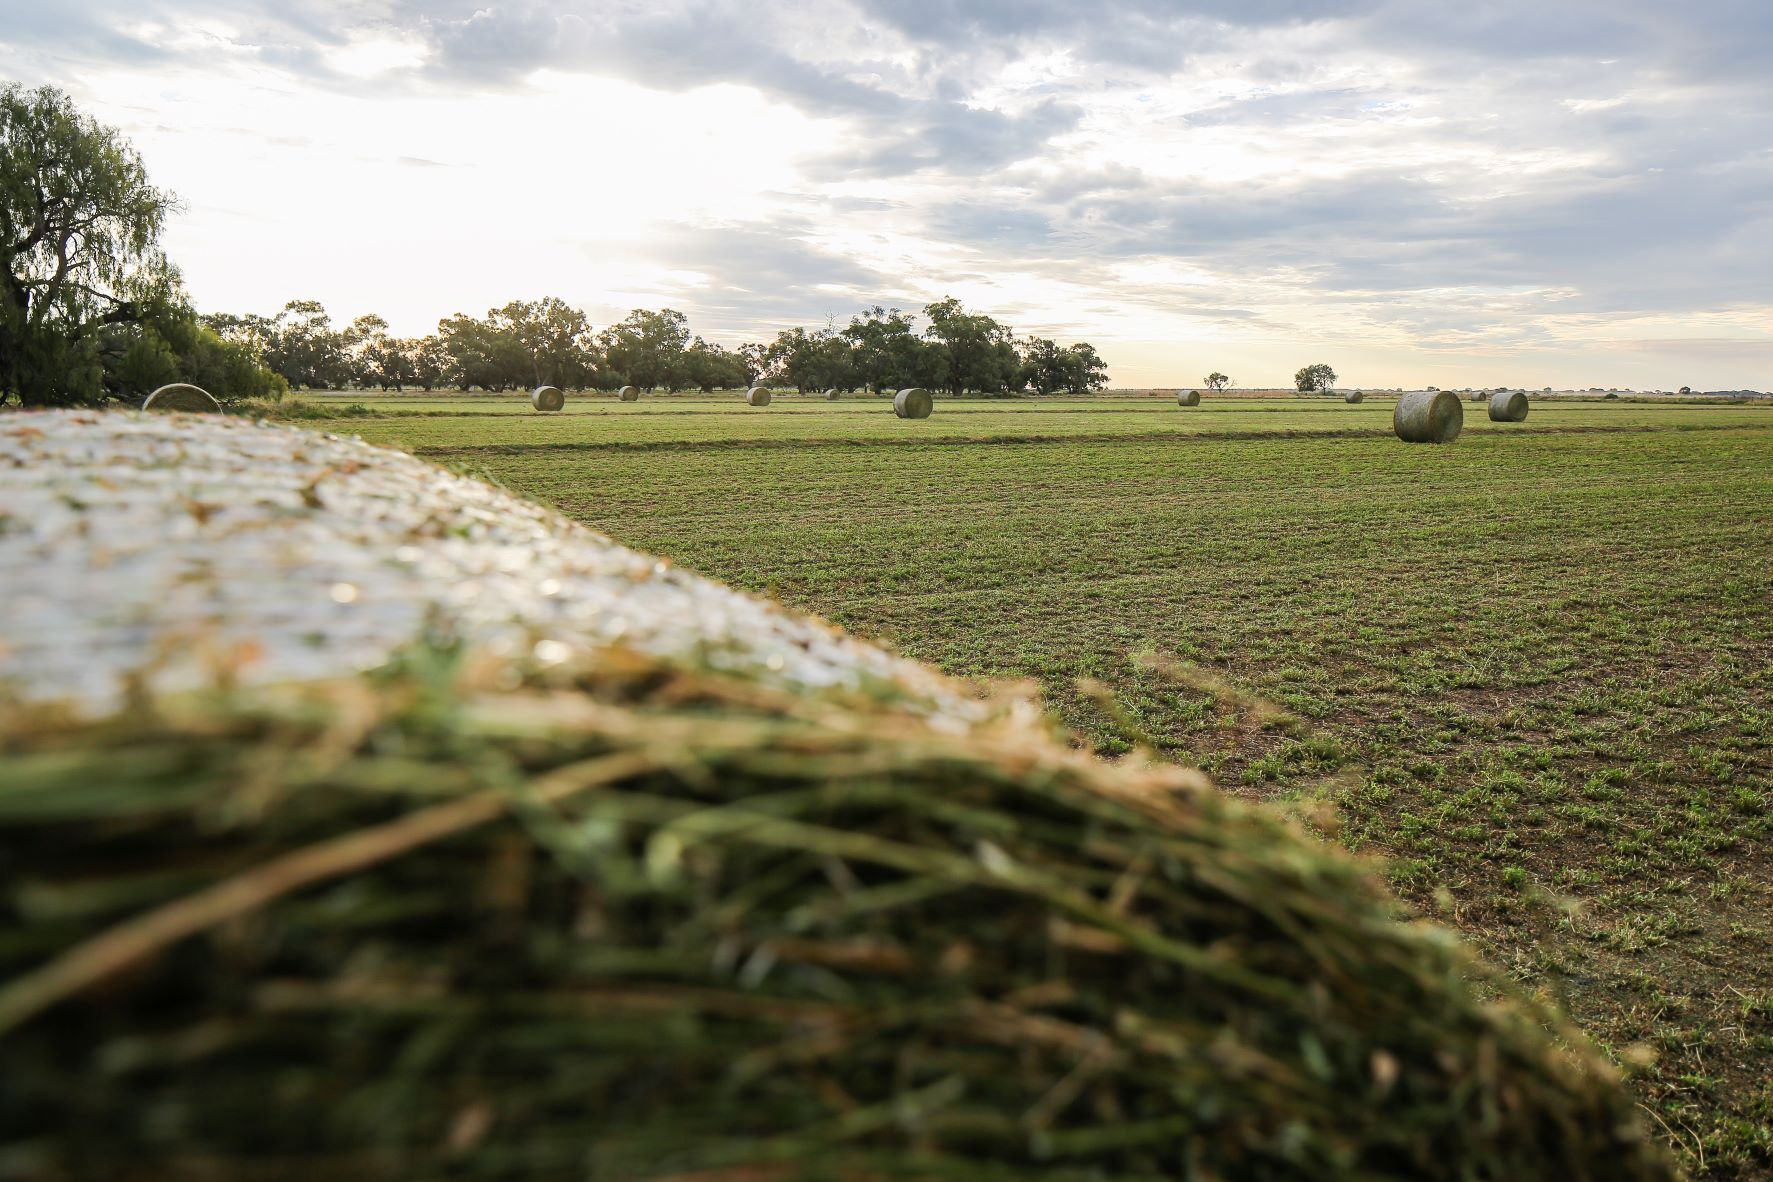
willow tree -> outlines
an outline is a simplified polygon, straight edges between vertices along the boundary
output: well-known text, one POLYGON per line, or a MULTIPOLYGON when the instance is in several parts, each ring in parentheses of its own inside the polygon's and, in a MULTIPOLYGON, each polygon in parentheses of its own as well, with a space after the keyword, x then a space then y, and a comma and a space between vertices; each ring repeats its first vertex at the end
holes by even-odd
POLYGON ((158 243, 175 198, 150 184, 141 157, 120 133, 79 112, 65 93, 48 87, 29 91, 13 83, 0 89, 0 386, 0 401, 42 406, 96 401, 105 390, 104 334, 110 326, 141 324, 160 317, 178 301, 177 281, 158 243))

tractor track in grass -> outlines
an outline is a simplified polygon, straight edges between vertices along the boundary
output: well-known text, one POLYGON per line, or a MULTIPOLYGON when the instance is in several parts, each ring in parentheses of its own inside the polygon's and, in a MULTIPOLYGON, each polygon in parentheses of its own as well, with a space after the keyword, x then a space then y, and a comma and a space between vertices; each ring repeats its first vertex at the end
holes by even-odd
MULTIPOLYGON (((910 448, 1100 444, 1215 443, 1249 441, 1278 442, 1385 438, 1393 435, 1389 429, 1367 428, 1228 431, 1181 431, 1052 435, 1032 434, 898 438, 866 437, 786 437, 742 439, 555 442, 532 444, 432 445, 410 448, 414 455, 435 459, 473 457, 592 453, 748 451, 825 448, 910 448)), ((1738 431, 1752 428, 1682 424, 1663 426, 1559 426, 1510 432, 1537 436, 1556 435, 1647 434, 1705 431, 1738 431)), ((1475 434, 1490 435, 1490 429, 1480 428, 1475 434)))

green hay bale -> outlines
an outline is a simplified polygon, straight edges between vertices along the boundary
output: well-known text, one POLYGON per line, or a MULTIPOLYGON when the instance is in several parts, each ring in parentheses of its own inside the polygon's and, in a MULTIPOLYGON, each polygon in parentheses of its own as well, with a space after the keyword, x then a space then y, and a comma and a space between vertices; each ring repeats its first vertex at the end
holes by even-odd
MULTIPOLYGON (((140 693, 119 709, 87 712, 0 697, 0 1168, 33 1179, 581 1178, 766 1182, 885 1179, 1075 1182, 1141 1179, 1560 1179, 1668 1182, 1675 1176, 1610 1068, 1582 1035, 1433 926, 1403 922, 1370 868, 1180 768, 1104 763, 1074 750, 1027 704, 934 707, 949 682, 846 641, 857 667, 907 673, 839 682, 830 663, 797 680, 733 657, 731 640, 660 655, 606 643, 546 666, 445 640, 417 644, 365 675, 242 689, 231 671, 192 694, 140 693)), ((377 448, 218 419, 191 456, 247 447, 268 509, 312 527, 335 515, 363 522, 362 556, 425 544, 395 513, 408 485, 372 516, 347 495, 423 477, 469 502, 483 532, 515 512, 514 498, 377 448), (268 462, 279 448, 340 482, 305 500, 312 473, 268 462)), ((38 416, 0 448, 35 456, 66 431, 69 455, 91 455, 94 431, 139 454, 175 434, 137 415, 38 416)), ((647 561, 540 519, 522 523, 551 552, 602 545, 625 573, 601 586, 611 608, 636 614, 668 589, 647 561)), ((260 544, 233 520, 192 531, 171 514, 160 547, 224 558, 215 546, 260 544)), ((713 638, 746 600, 700 581, 681 628, 713 638)), ((0 533, 0 591, 40 539, 0 533)), ((267 625, 283 608, 248 598, 236 610, 267 625)))
POLYGON ((637 386, 629 385, 625 385, 620 388, 618 395, 621 402, 634 402, 639 400, 640 396, 640 390, 637 386))
POLYGON ((170 411, 192 413, 221 413, 220 403, 206 391, 197 386, 183 383, 176 383, 160 387, 147 396, 142 405, 144 411, 170 411))
POLYGON ((770 390, 761 386, 753 386, 746 391, 745 398, 749 406, 758 407, 766 407, 770 405, 771 399, 771 394, 770 390))
POLYGON ((921 388, 910 388, 898 391, 894 398, 894 411, 898 418, 905 419, 927 419, 933 411, 933 401, 928 391, 921 388))
POLYGON ((1194 390, 1179 392, 1177 399, 1179 405, 1183 407, 1196 407, 1200 405, 1201 397, 1198 391, 1194 390))
POLYGON ((1410 391, 1401 396, 1394 411, 1394 431, 1401 440, 1414 443, 1449 443, 1456 440, 1462 429, 1464 413, 1462 405, 1456 395, 1448 391, 1410 391))
POLYGON ((1344 398, 1345 403, 1350 404, 1359 404, 1364 402, 1364 393, 1359 390, 1348 391, 1344 398))
POLYGON ((810 700, 663 664, 624 660, 503 690, 421 655, 401 674, 277 695, 189 700, 87 726, 14 715, 0 725, 9 770, 0 802, 7 940, 0 947, 8 1090, 0 1144, 29 1147, 39 1176, 311 1177, 318 1161, 359 1162, 355 1176, 843 1178, 1671 1179, 1599 1054, 1436 931, 1402 923, 1365 869, 1179 771, 1115 769, 1012 723, 959 735, 881 703, 810 700))
POLYGON ((1502 391, 1495 394, 1489 399, 1488 414, 1490 421, 1516 423, 1525 421, 1529 411, 1529 403, 1526 394, 1521 391, 1502 391))
POLYGON ((541 412, 557 412, 563 409, 565 401, 565 394, 557 388, 550 386, 540 386, 532 393, 531 400, 533 408, 541 412))

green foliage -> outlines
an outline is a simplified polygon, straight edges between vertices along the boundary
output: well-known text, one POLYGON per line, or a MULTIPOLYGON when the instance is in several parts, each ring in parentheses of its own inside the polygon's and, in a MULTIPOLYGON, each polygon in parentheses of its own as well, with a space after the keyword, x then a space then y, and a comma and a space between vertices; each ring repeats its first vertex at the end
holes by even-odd
POLYGON ((241 398, 281 398, 288 390, 287 381, 263 364, 257 351, 244 342, 226 339, 208 327, 193 323, 189 342, 181 356, 180 379, 199 386, 225 401, 241 398))
POLYGON ((793 385, 802 393, 832 388, 851 389, 858 383, 853 347, 849 339, 832 328, 809 333, 801 327, 781 332, 763 354, 763 377, 768 380, 778 380, 793 385))
POLYGON ((688 384, 705 393, 720 389, 731 389, 746 386, 751 377, 745 358, 717 344, 710 344, 698 336, 692 341, 685 354, 685 373, 688 384))
POLYGON ((169 343, 151 326, 142 326, 128 335, 131 339, 108 369, 107 377, 129 390, 150 392, 161 386, 178 380, 180 376, 179 360, 169 343))
POLYGON ((1302 393, 1313 393, 1326 392, 1332 389, 1337 379, 1337 374, 1328 364, 1316 363, 1302 368, 1295 375, 1296 389, 1302 393))
POLYGON ((1107 364, 1087 342, 1064 347, 1035 337, 1018 350, 1009 329, 990 317, 967 312, 953 299, 930 305, 931 323, 921 335, 911 314, 876 307, 856 316, 843 328, 783 330, 771 343, 745 344, 734 351, 691 335, 686 318, 678 311, 636 309, 620 322, 594 334, 581 311, 552 296, 536 302, 515 301, 478 318, 459 313, 440 322, 437 334, 413 340, 391 337, 385 319, 369 314, 338 330, 320 302, 293 300, 275 317, 223 314, 204 317, 204 323, 228 340, 261 356, 291 388, 310 389, 442 387, 504 391, 545 384, 571 389, 620 387, 712 390, 742 387, 754 381, 777 381, 807 391, 866 388, 879 393, 918 385, 958 392, 1008 393, 1031 387, 1043 393, 1087 393, 1106 385, 1107 364))
POLYGON ((621 322, 606 329, 598 337, 612 385, 633 385, 645 390, 664 388, 675 389, 688 378, 687 352, 691 338, 685 315, 672 309, 654 311, 635 309, 621 322))
POLYGON ((0 89, 0 401, 40 406, 97 402, 107 396, 106 360, 143 374, 162 371, 165 360, 155 344, 130 340, 108 354, 100 335, 111 326, 139 324, 178 302, 177 277, 157 245, 174 198, 150 184, 141 157, 119 133, 80 113, 65 93, 49 88, 29 91, 11 83, 0 89))
POLYGON ((967 312, 956 298, 951 297, 926 306, 925 314, 930 323, 925 332, 926 339, 941 346, 940 377, 935 385, 956 396, 972 389, 987 394, 1013 392, 1020 388, 1021 360, 1017 353, 1011 329, 987 315, 967 312))
POLYGON ((314 300, 293 300, 270 322, 265 353, 266 363, 284 378, 292 388, 322 389, 339 388, 347 383, 351 375, 351 362, 344 335, 333 329, 331 320, 323 305, 314 300))
POLYGON ((1218 371, 1214 371, 1205 378, 1204 384, 1208 389, 1216 392, 1223 391, 1233 380, 1230 376, 1218 371))
POLYGON ((856 384, 877 394, 904 388, 936 385, 941 373, 941 360, 936 351, 917 334, 914 317, 897 309, 890 310, 876 306, 852 318, 841 332, 852 348, 851 366, 856 384))
POLYGON ((1082 394, 1099 391, 1107 385, 1106 365, 1091 345, 1085 342, 1062 348, 1049 338, 1031 337, 1023 343, 1021 350, 1022 366, 1018 384, 1044 395, 1059 393, 1082 394))
POLYGON ((582 311, 553 296, 537 302, 516 301, 492 310, 482 320, 458 314, 441 322, 437 338, 366 346, 364 352, 373 359, 382 358, 374 384, 397 387, 408 381, 430 388, 448 381, 467 389, 505 390, 546 385, 578 390, 601 383, 603 373, 589 323, 582 311))

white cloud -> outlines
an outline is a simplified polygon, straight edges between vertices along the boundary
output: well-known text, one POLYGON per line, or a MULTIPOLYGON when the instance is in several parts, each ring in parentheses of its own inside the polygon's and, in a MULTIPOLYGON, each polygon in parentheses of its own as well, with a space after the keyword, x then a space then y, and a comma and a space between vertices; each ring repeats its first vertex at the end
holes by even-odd
POLYGON ((1 0, 0 73, 61 86, 138 140, 156 176, 188 199, 170 244, 204 307, 271 310, 289 297, 320 296, 342 317, 377 309, 407 331, 516 297, 558 294, 609 320, 636 303, 670 303, 729 341, 883 302, 907 307, 951 292, 1042 333, 1097 341, 1124 383, 1176 384, 1236 364, 1249 385, 1284 380, 1306 355, 1328 357, 1354 382, 1766 386, 1773 317, 1761 272, 1773 251, 1773 157, 1764 146, 1773 93, 1758 54, 1773 17, 1752 0, 1703 0, 1676 10, 1651 0, 1509 1, 1450 9, 1395 0, 1113 0, 1087 7, 1056 0, 834 0, 821 4, 718 0, 66 0, 52 7, 1 0))

